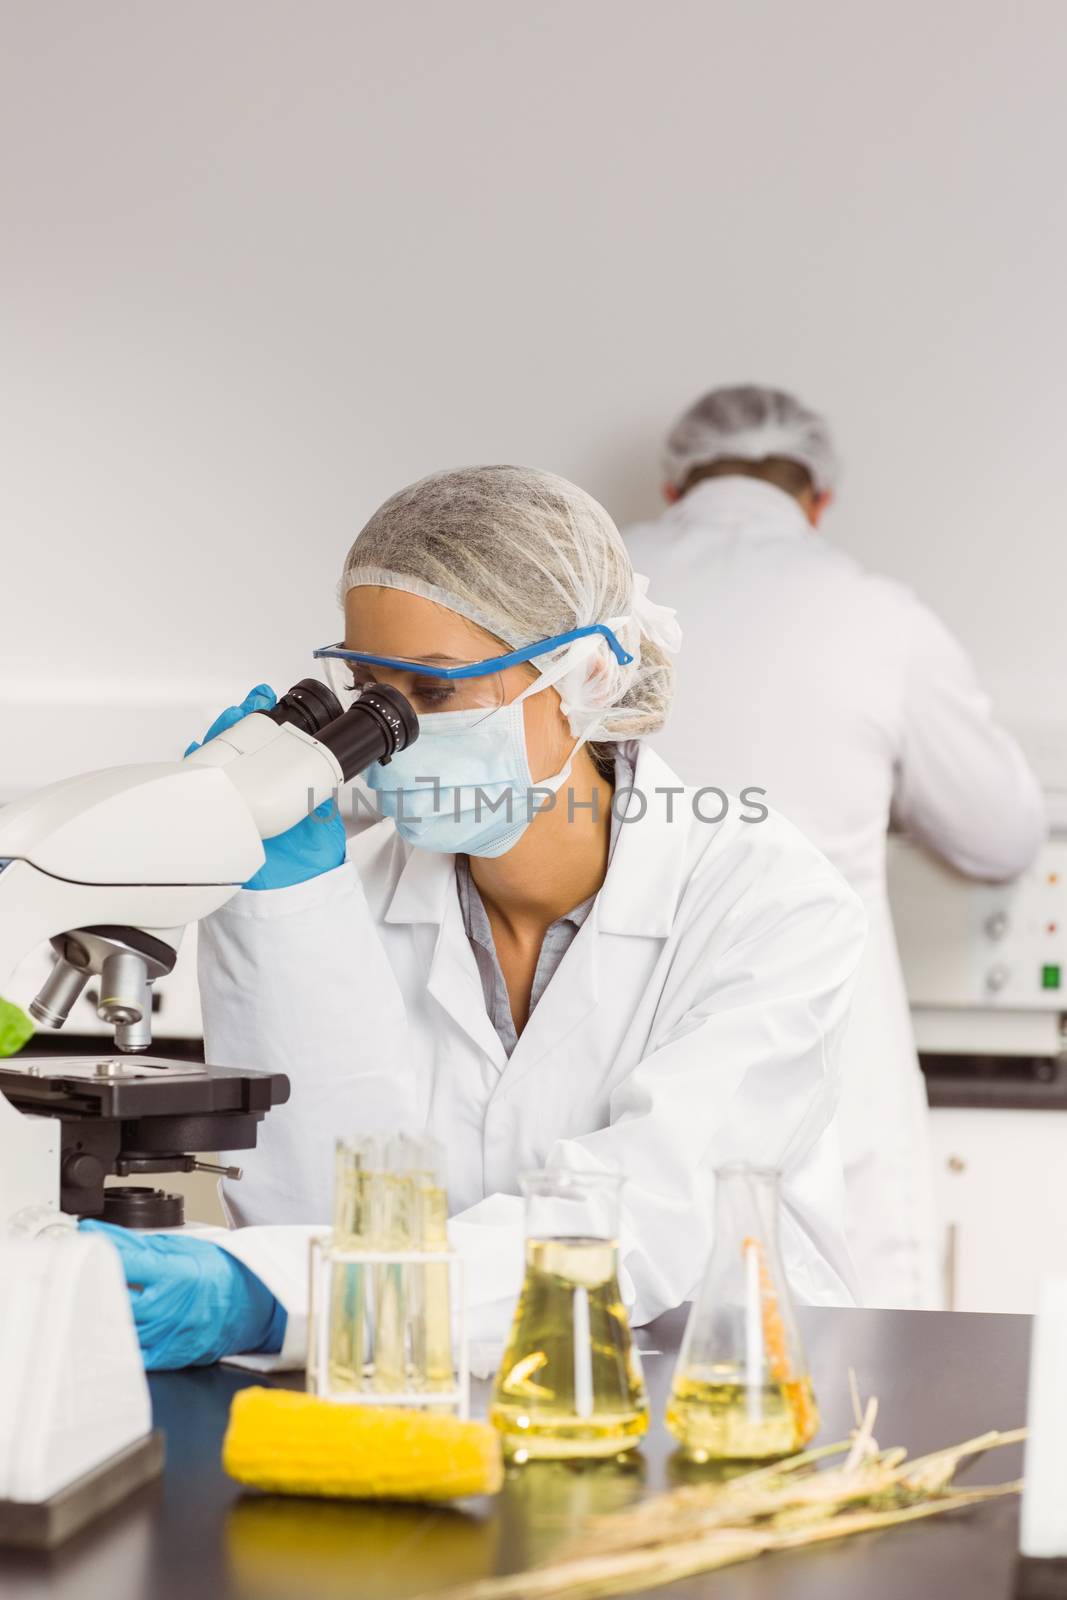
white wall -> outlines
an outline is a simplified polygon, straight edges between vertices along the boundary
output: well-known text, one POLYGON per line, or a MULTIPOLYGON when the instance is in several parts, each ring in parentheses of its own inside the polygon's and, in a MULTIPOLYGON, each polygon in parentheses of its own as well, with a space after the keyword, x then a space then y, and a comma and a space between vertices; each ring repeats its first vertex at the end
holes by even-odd
MULTIPOLYGON (((166 699, 173 709, 227 702, 258 680, 300 676, 311 647, 338 633, 332 586, 349 539, 384 495, 431 468, 482 459, 533 461, 579 479, 624 520, 654 507, 657 440, 670 417, 706 385, 751 378, 791 385, 832 414, 849 469, 831 534, 880 567, 911 579, 962 634, 1010 711, 1054 713, 1067 685, 1060 617, 1067 581, 1063 431, 1067 420, 1067 317, 1064 312, 1067 7, 1059 0, 804 0, 413 0, 388 6, 364 0, 3 0, 0 83, 2 395, 0 698, 7 704, 6 773, 69 771, 75 717, 47 704, 40 714, 59 739, 44 747, 10 709, 32 696, 82 705, 83 740, 103 704, 166 699)), ((109 758, 128 754, 108 722, 109 758)))

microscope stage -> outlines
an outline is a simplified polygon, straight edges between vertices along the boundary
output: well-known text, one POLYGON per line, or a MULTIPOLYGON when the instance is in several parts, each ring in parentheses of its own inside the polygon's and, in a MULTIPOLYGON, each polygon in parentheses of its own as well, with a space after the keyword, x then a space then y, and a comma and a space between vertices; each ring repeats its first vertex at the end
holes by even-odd
POLYGON ((100 1055, 65 1056, 26 1056, 6 1059, 0 1066, 0 1091, 22 1110, 38 1109, 61 1114, 65 1111, 106 1118, 133 1119, 145 1116, 264 1112, 289 1099, 289 1081, 282 1075, 145 1056, 100 1055))
MULTIPOLYGON (((271 1109, 288 1101, 291 1086, 285 1075, 140 1056, 104 1055, 22 1057, 0 1062, 0 1095, 25 1116, 56 1118, 60 1125, 59 1201, 62 1210, 76 1216, 112 1215, 105 1208, 105 1177, 192 1170, 199 1164, 188 1152, 224 1152, 255 1149, 260 1122, 271 1109)), ((112 1219, 138 1226, 170 1226, 181 1222, 181 1200, 150 1189, 109 1189, 108 1205, 125 1196, 133 1209, 112 1219), (156 1200, 176 1206, 176 1215, 154 1213, 146 1220, 145 1204, 156 1200)))

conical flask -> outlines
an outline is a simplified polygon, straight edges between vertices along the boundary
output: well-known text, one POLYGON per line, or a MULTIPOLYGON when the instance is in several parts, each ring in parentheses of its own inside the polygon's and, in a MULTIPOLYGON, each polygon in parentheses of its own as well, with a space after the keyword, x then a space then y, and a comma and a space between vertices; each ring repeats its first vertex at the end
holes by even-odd
POLYGON ((787 1455, 803 1448, 818 1430, 818 1414, 778 1245, 778 1173, 745 1165, 731 1165, 716 1172, 714 1246, 684 1334, 666 1414, 666 1425, 692 1460, 765 1459, 787 1455))
POLYGON ((505 1453, 510 1459, 608 1457, 631 1449, 648 1428, 648 1407, 643 1378, 618 1284, 617 1267, 621 1178, 613 1174, 551 1169, 522 1176, 521 1184, 526 1204, 525 1277, 503 1360, 496 1380, 489 1417, 502 1434, 505 1453))

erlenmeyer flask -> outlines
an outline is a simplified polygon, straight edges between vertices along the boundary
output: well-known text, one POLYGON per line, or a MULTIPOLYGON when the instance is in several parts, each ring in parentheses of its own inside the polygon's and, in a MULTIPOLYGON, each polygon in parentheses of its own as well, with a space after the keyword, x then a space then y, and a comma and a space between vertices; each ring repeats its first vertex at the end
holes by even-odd
POLYGON ((688 1456, 698 1461, 713 1459, 764 1459, 786 1455, 803 1448, 817 1432, 819 1418, 778 1246, 778 1173, 734 1164, 716 1172, 714 1246, 686 1328, 666 1413, 666 1424, 688 1456))
POLYGON ((495 1383, 489 1418, 502 1433, 505 1452, 509 1459, 607 1457, 632 1448, 648 1426, 647 1396, 617 1278, 619 1201, 622 1179, 616 1175, 552 1169, 525 1175, 520 1183, 526 1200, 526 1260, 525 1277, 503 1361, 495 1383))

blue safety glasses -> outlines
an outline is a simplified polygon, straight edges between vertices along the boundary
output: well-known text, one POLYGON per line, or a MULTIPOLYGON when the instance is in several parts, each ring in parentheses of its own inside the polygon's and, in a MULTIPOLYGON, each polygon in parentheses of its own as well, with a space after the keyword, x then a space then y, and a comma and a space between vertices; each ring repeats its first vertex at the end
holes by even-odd
POLYGON ((490 712, 504 703, 503 673, 509 668, 558 650, 579 639, 598 634, 604 637, 618 662, 624 666, 633 660, 609 626, 595 623, 502 654, 469 663, 446 657, 405 658, 384 656, 345 648, 343 642, 314 650, 314 658, 322 661, 328 683, 346 707, 372 682, 386 682, 398 687, 420 715, 441 711, 490 712))

